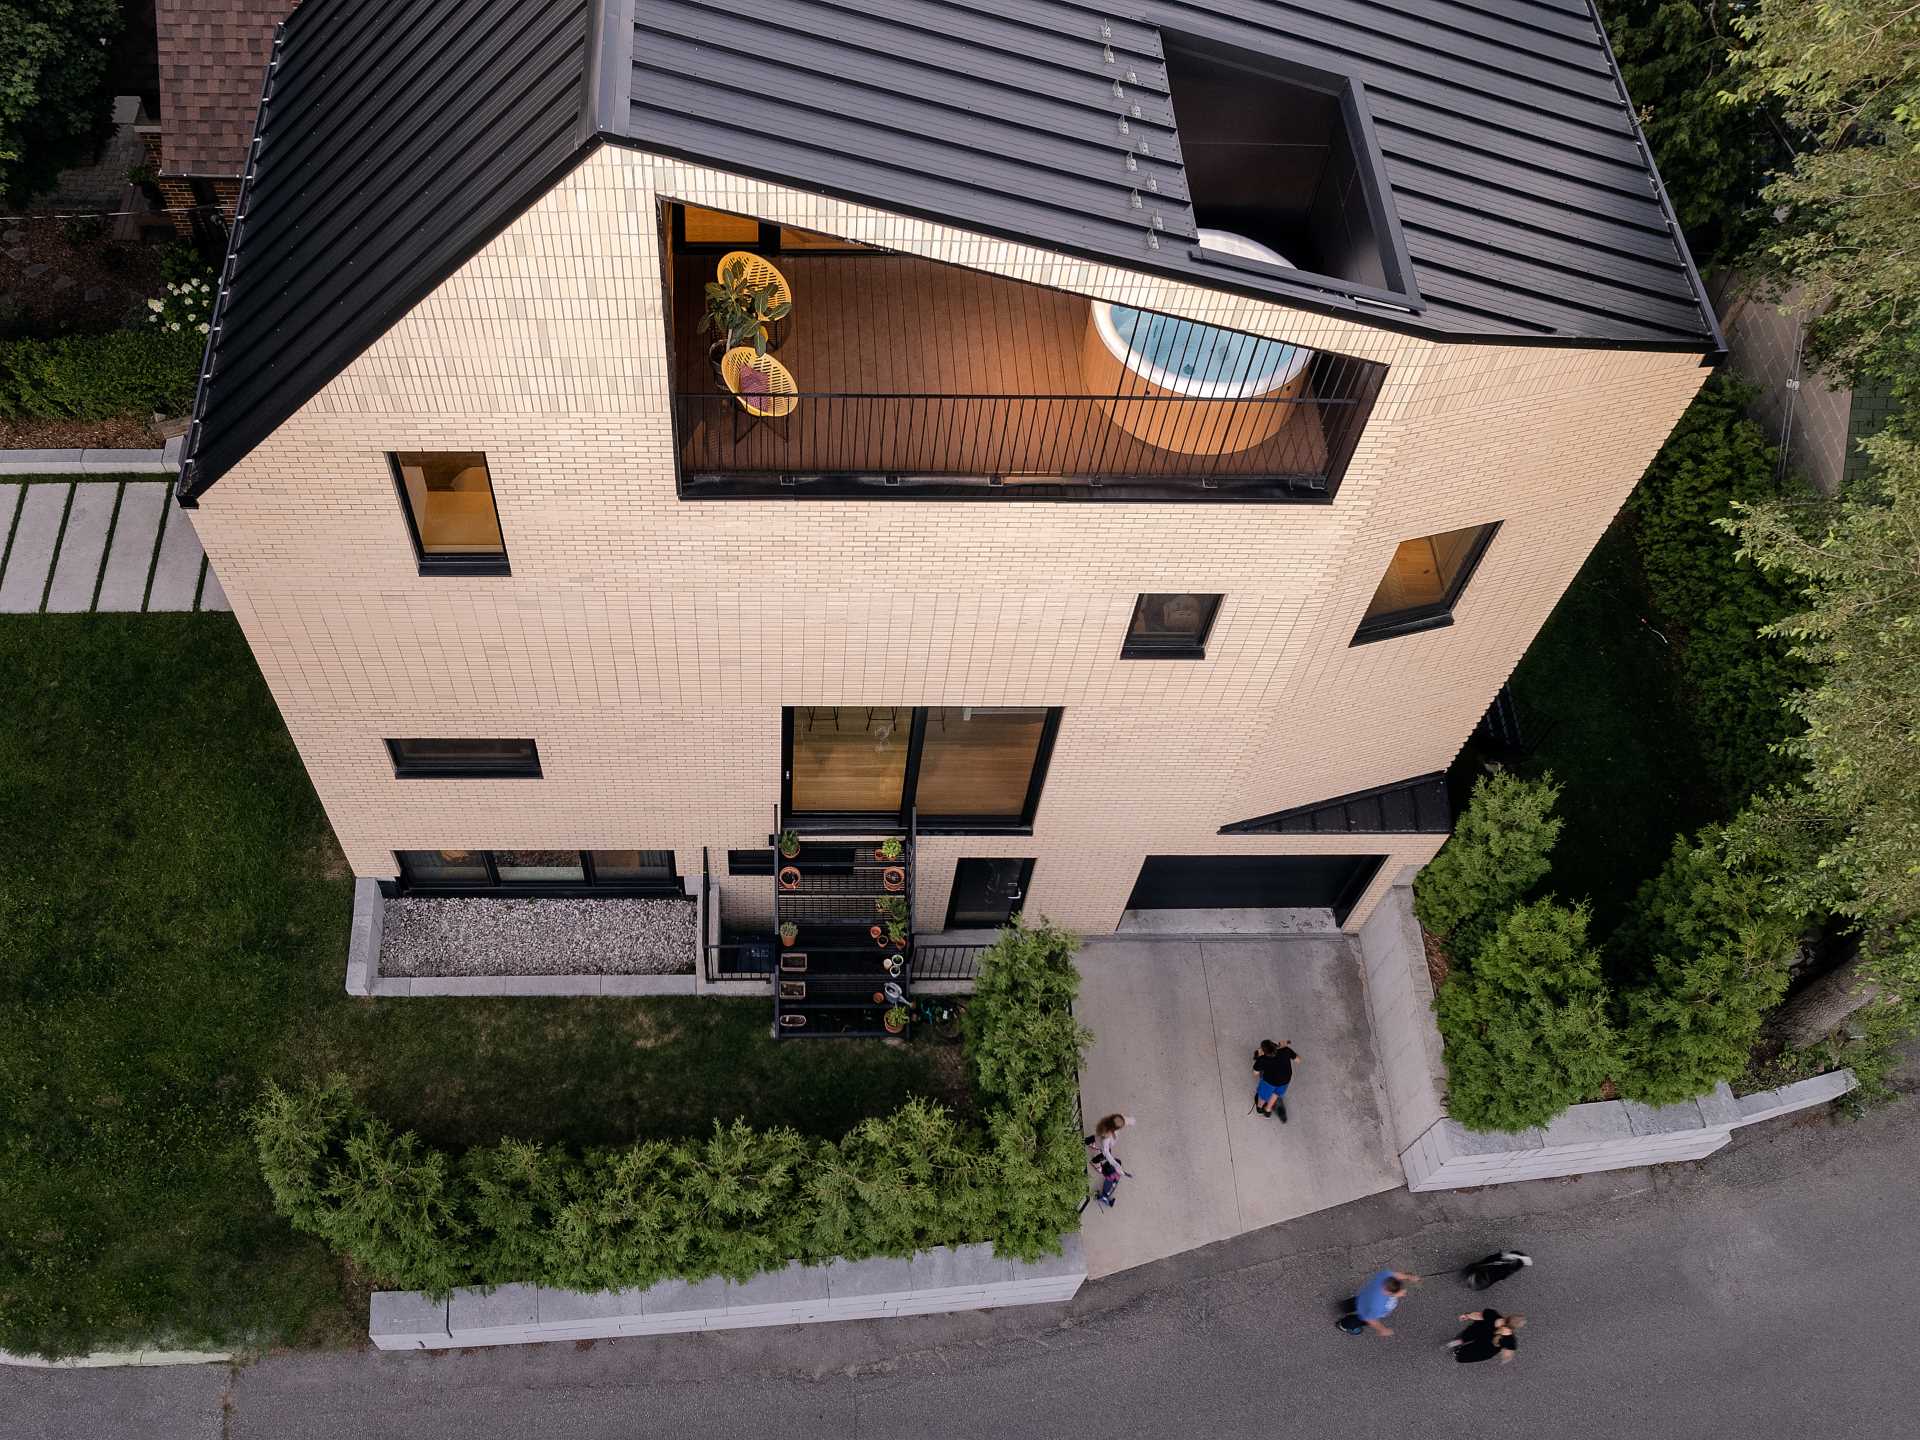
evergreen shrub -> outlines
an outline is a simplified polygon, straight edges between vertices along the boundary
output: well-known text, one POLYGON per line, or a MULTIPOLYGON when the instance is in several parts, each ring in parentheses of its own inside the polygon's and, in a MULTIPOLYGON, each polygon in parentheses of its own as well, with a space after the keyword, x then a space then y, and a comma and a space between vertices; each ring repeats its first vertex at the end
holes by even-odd
POLYGON ((1468 963, 1500 919, 1548 873, 1550 853, 1563 825, 1552 809, 1561 791, 1550 775, 1527 781, 1500 769, 1477 779, 1467 807, 1437 857, 1420 871, 1414 882, 1414 910, 1421 924, 1447 947, 1455 963, 1468 963))
POLYGON ((1010 927, 988 951, 964 1027, 979 1121, 965 1124, 940 1105, 913 1098, 888 1116, 864 1120, 837 1141, 814 1141, 786 1128, 759 1130, 738 1119, 698 1141, 649 1140, 577 1153, 512 1138, 450 1157, 368 1115, 338 1077, 289 1091, 271 1084, 252 1115, 256 1147, 277 1208, 295 1228, 318 1235, 384 1285, 443 1294, 456 1286, 526 1282, 580 1290, 644 1287, 666 1278, 747 1277, 789 1262, 904 1255, 932 1246, 991 1241, 1001 1255, 1030 1260, 1056 1249, 1086 1192, 1076 1103, 1079 1063, 1090 1036, 1071 1016, 1078 980, 1071 934, 1043 923, 1010 927))

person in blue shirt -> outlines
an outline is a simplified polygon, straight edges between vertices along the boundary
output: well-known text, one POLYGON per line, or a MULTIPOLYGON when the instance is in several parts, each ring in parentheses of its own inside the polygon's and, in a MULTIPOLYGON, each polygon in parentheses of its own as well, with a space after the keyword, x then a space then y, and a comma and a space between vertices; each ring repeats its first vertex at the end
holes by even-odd
POLYGON ((1353 1325, 1343 1323, 1341 1327, 1351 1334, 1359 1334, 1362 1328, 1369 1328, 1385 1338, 1395 1333, 1384 1321, 1397 1307, 1410 1285, 1421 1283, 1421 1276, 1390 1270, 1382 1270, 1371 1277, 1355 1298, 1351 1315, 1343 1318, 1360 1322, 1353 1325))

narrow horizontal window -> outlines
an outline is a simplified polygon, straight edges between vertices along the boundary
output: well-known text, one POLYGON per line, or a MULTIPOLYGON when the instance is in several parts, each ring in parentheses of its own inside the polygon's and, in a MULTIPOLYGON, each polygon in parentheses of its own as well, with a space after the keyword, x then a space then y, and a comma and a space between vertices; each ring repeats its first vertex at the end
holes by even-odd
POLYGON ((1139 594, 1122 651, 1122 658, 1204 659, 1206 641, 1223 596, 1216 594, 1152 594, 1139 594))
POLYGON ((485 739, 389 738, 386 742, 397 778, 541 778, 541 769, 534 739, 485 739))
POLYGON ((389 458, 421 574, 503 575, 510 572, 486 456, 479 452, 394 452, 389 458))
POLYGON ((1351 643, 1357 644, 1449 625, 1454 608, 1499 527, 1497 522, 1402 541, 1398 546, 1351 643))

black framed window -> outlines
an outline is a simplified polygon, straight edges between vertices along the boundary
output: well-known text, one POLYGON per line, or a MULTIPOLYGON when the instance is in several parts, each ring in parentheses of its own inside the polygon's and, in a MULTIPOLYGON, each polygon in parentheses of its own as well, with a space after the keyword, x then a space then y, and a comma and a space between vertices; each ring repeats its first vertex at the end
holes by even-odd
POLYGON ((530 738, 456 739, 426 738, 386 739, 396 778, 541 778, 541 772, 536 743, 530 738))
POLYGON ((486 456, 480 452, 390 452, 388 457, 421 574, 507 575, 510 571, 486 456))
POLYGON ((902 823, 913 808, 922 830, 956 832, 1026 830, 1032 825, 1062 713, 1058 707, 1010 707, 800 706, 783 710, 783 814, 798 828, 849 823, 902 823))
POLYGON ((1449 625, 1452 611, 1500 526, 1496 522, 1403 541, 1397 548, 1351 643, 1355 645, 1449 625))
POLYGON ((1204 659, 1206 641, 1223 597, 1218 594, 1187 594, 1143 593, 1138 596, 1121 653, 1122 659, 1204 659))
POLYGON ((579 850, 560 849, 476 850, 415 850, 395 852, 400 872, 399 890, 409 893, 552 895, 637 894, 684 895, 673 850, 579 850))

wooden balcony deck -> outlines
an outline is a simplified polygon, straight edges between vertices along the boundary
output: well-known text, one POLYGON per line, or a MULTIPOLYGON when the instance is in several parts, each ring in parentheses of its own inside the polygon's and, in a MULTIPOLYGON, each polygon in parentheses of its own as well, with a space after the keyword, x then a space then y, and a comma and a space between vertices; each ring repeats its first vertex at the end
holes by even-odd
POLYGON ((708 337, 696 334, 705 283, 713 278, 717 256, 705 253, 677 257, 674 276, 675 393, 680 407, 683 470, 689 475, 792 474, 1003 476, 1011 483, 1060 477, 1319 477, 1329 470, 1329 432, 1313 396, 1314 368, 1299 400, 1269 402, 1289 408, 1288 422, 1256 446, 1214 454, 1191 454, 1146 443, 1111 418, 1110 406, 1174 407, 1182 431, 1201 437, 1224 434, 1236 423, 1230 404, 1203 400, 1104 399, 1090 392, 1081 361, 1091 308, 1084 298, 912 257, 884 253, 774 256, 795 297, 777 352, 802 394, 791 416, 750 425, 708 363, 708 337))

